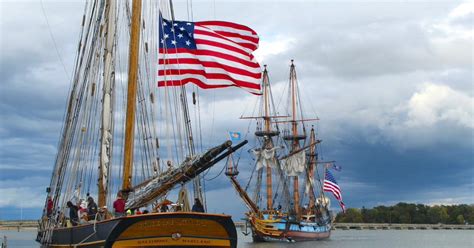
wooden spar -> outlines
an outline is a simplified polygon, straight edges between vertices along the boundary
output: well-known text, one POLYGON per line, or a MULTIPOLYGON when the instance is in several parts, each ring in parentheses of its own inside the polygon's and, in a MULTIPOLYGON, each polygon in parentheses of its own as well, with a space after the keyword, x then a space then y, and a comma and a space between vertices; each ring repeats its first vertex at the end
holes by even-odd
POLYGON ((282 123, 297 122, 315 121, 319 121, 319 118, 313 118, 309 119, 305 119, 291 120, 275 121, 275 123, 282 123))
POLYGON ((131 188, 133 167, 133 162, 134 140, 136 101, 138 71, 139 49, 140 40, 141 8, 142 3, 141 0, 133 0, 132 9, 130 44, 129 49, 129 67, 128 82, 127 105, 126 120, 125 135, 123 177, 122 186, 122 190, 127 191, 131 188))
MULTIPOLYGON (((307 178, 310 185, 309 192, 309 209, 313 209, 315 205, 314 184, 313 186, 312 180, 314 173, 314 169, 316 162, 316 156, 315 158, 316 152, 316 146, 312 146, 311 148, 310 146, 310 158, 308 172, 307 178)), ((316 138, 314 128, 311 129, 310 138, 310 143, 315 143, 316 138)))
POLYGON ((231 182, 234 187, 244 201, 244 202, 249 210, 255 213, 258 213, 259 211, 258 207, 257 206, 251 199, 248 195, 245 190, 242 189, 242 188, 235 178, 234 176, 230 177, 231 182))
POLYGON ((158 177, 154 178, 145 184, 141 184, 140 186, 134 186, 129 193, 129 198, 126 204, 126 209, 141 207, 151 202, 155 199, 165 194, 178 184, 183 184, 194 178, 232 153, 247 143, 246 140, 231 148, 232 143, 231 141, 227 141, 222 144, 211 149, 194 160, 188 160, 184 162, 178 167, 171 169, 166 173, 158 177))
POLYGON ((104 65, 105 69, 104 74, 103 90, 102 111, 101 146, 100 153, 98 187, 98 206, 103 207, 107 205, 106 198, 107 200, 108 187, 109 169, 111 158, 112 144, 112 116, 113 118, 112 103, 113 73, 114 73, 112 53, 114 48, 115 28, 115 1, 109 0, 107 2, 105 11, 107 16, 106 23, 107 30, 105 36, 106 42, 106 46, 104 58, 104 65))
MULTIPOLYGON (((266 169, 266 179, 267 209, 270 210, 273 208, 273 204, 272 199, 273 201, 272 184, 272 170, 271 166, 267 166, 266 169)), ((269 110, 269 83, 268 72, 266 68, 266 65, 264 65, 263 79, 264 93, 264 116, 266 117, 270 115, 269 110)), ((270 118, 264 118, 265 128, 265 132, 270 132, 270 118)), ((266 141, 266 146, 271 149, 273 145, 272 142, 271 138, 266 141)))
MULTIPOLYGON (((292 99, 292 135, 296 137, 298 134, 296 118, 296 82, 295 67, 293 63, 293 60, 291 60, 290 73, 291 92, 292 96, 291 101, 292 99)), ((299 200, 300 200, 299 193, 299 181, 298 176, 294 176, 293 179, 294 201, 294 209, 299 220, 301 214, 299 200)), ((299 147, 299 141, 295 139, 293 142, 292 151, 292 152, 298 149, 299 147)))
POLYGON ((281 160, 282 160, 292 156, 302 151, 312 147, 316 145, 321 142, 321 140, 317 140, 313 142, 309 145, 299 149, 295 150, 284 156, 278 159, 281 160))
POLYGON ((269 116, 242 116, 238 119, 263 119, 280 118, 286 118, 291 116, 271 116, 267 115, 269 116))

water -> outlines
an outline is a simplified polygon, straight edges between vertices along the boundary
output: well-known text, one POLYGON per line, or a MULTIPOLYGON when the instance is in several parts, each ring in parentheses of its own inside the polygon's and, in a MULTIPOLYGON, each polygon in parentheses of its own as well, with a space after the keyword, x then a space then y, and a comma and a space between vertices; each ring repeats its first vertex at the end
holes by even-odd
MULTIPOLYGON (((316 247, 321 248, 365 248, 369 247, 398 248, 470 248, 474 247, 474 232, 471 230, 337 230, 332 232, 330 239, 322 241, 289 243, 251 243, 251 237, 242 235, 239 230, 239 237, 238 248, 245 248, 312 248, 316 247)), ((7 236, 9 248, 23 248, 40 247, 34 240, 36 236, 36 230, 10 231, 0 230, 0 237, 7 236)))

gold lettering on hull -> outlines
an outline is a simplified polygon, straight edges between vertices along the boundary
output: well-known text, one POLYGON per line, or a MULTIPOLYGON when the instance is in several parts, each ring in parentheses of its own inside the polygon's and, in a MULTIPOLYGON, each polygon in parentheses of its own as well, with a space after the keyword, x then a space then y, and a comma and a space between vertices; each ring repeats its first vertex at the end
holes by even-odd
POLYGON ((176 240, 183 240, 187 237, 208 238, 228 239, 229 237, 224 227, 219 223, 213 220, 201 219, 177 218, 165 218, 161 219, 142 220, 136 223, 127 228, 119 237, 118 240, 135 239, 144 238, 167 237, 172 238, 173 234, 179 233, 182 237, 176 240))
POLYGON ((184 237, 177 240, 170 238, 154 238, 135 240, 126 240, 118 241, 114 243, 113 248, 125 248, 140 247, 161 246, 175 246, 179 247, 192 246, 215 247, 230 247, 230 240, 217 240, 198 238, 188 238, 184 237))

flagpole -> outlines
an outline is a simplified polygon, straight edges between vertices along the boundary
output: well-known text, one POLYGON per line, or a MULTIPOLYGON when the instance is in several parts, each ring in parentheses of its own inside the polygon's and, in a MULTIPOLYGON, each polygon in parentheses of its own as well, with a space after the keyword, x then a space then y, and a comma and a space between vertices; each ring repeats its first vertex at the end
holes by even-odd
MULTIPOLYGON (((324 191, 324 182, 326 178, 327 164, 324 165, 323 174, 323 181, 321 185, 320 183, 321 189, 321 194, 320 199, 321 197, 321 202, 322 202, 326 203, 325 202, 326 197, 324 191)), ((327 204, 324 205, 327 206, 327 204)))

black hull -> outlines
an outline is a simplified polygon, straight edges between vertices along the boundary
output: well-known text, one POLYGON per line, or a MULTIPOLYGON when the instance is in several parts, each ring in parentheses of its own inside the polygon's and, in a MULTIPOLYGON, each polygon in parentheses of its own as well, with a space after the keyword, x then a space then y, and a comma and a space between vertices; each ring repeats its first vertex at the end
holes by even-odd
MULTIPOLYGON (((53 230, 52 239, 50 244, 43 244, 43 247, 152 247, 227 247, 233 248, 237 247, 237 235, 235 226, 230 216, 224 215, 186 212, 177 212, 175 213, 157 213, 124 217, 104 221, 91 224, 65 228, 58 228, 53 230)), ((39 237, 43 234, 39 231, 38 235, 39 237)))

